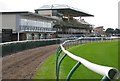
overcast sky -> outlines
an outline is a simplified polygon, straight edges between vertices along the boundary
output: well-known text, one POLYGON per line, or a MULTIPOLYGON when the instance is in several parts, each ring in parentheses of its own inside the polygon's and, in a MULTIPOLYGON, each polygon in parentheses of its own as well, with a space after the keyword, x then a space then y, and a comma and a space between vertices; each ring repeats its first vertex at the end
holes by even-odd
POLYGON ((84 19, 89 23, 95 25, 95 27, 98 26, 104 26, 105 30, 107 28, 117 28, 118 26, 118 4, 119 0, 0 0, 0 12, 5 11, 29 11, 34 12, 34 9, 37 9, 42 6, 48 4, 64 4, 80 9, 94 15, 94 17, 85 17, 84 19))

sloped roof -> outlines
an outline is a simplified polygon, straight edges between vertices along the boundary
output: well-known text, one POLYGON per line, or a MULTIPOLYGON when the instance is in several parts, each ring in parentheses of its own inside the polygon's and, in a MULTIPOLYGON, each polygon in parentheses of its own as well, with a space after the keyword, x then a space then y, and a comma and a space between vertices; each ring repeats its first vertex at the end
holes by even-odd
POLYGON ((43 16, 36 13, 31 12, 27 11, 10 11, 12 12, 8 11, 6 12, 0 12, 2 14, 18 14, 26 16, 34 16, 42 18, 49 20, 57 20, 55 18, 43 16))
POLYGON ((59 9, 70 8, 68 5, 58 4, 54 4, 56 5, 44 5, 38 9, 59 9))
POLYGON ((91 14, 90 14, 87 12, 73 7, 67 5, 61 4, 56 4, 54 5, 44 5, 38 9, 34 10, 36 11, 49 10, 57 10, 62 13, 64 14, 68 14, 68 13, 73 16, 75 17, 82 16, 95 16, 91 14))

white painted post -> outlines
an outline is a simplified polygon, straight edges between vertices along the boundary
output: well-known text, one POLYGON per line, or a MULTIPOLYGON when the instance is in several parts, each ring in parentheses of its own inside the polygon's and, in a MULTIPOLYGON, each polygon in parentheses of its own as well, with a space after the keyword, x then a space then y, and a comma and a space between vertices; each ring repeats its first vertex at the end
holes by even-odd
POLYGON ((19 41, 19 33, 18 31, 18 36, 17 40, 19 41))

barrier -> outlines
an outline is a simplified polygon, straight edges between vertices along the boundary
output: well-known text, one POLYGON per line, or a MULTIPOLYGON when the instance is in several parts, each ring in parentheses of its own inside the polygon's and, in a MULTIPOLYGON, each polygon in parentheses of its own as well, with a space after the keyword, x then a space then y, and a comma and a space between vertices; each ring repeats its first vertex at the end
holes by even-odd
POLYGON ((55 44, 59 44, 60 42, 60 40, 58 39, 43 39, 41 40, 31 40, 21 41, 17 41, 2 43, 0 43, 0 45, 2 48, 2 57, 7 55, 21 51, 28 49, 30 49, 43 46, 55 44))
POLYGON ((68 40, 60 44, 60 45, 57 50, 56 55, 56 81, 59 81, 59 76, 60 66, 65 57, 68 56, 74 60, 78 61, 77 62, 76 65, 72 68, 67 77, 66 81, 69 81, 72 75, 78 67, 82 64, 89 69, 101 75, 103 75, 103 77, 101 81, 107 81, 116 80, 120 77, 120 73, 119 72, 116 68, 105 66, 99 65, 91 62, 85 59, 75 55, 66 50, 66 45, 67 43, 69 48, 69 44, 73 44, 75 45, 79 43, 81 44, 91 42, 100 42, 104 40, 112 40, 114 39, 104 38, 96 38, 92 37, 92 38, 87 37, 85 38, 80 38, 73 40, 68 40), (58 60, 60 55, 63 51, 64 55, 60 58, 62 59, 58 60))

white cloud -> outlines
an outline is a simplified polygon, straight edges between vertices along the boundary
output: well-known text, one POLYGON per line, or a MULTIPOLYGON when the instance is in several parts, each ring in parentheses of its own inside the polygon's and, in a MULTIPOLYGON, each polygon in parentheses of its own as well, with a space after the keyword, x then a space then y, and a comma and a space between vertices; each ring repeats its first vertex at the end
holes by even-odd
POLYGON ((0 10, 6 10, 7 8, 8 7, 4 4, 6 3, 0 2, 0 10))

